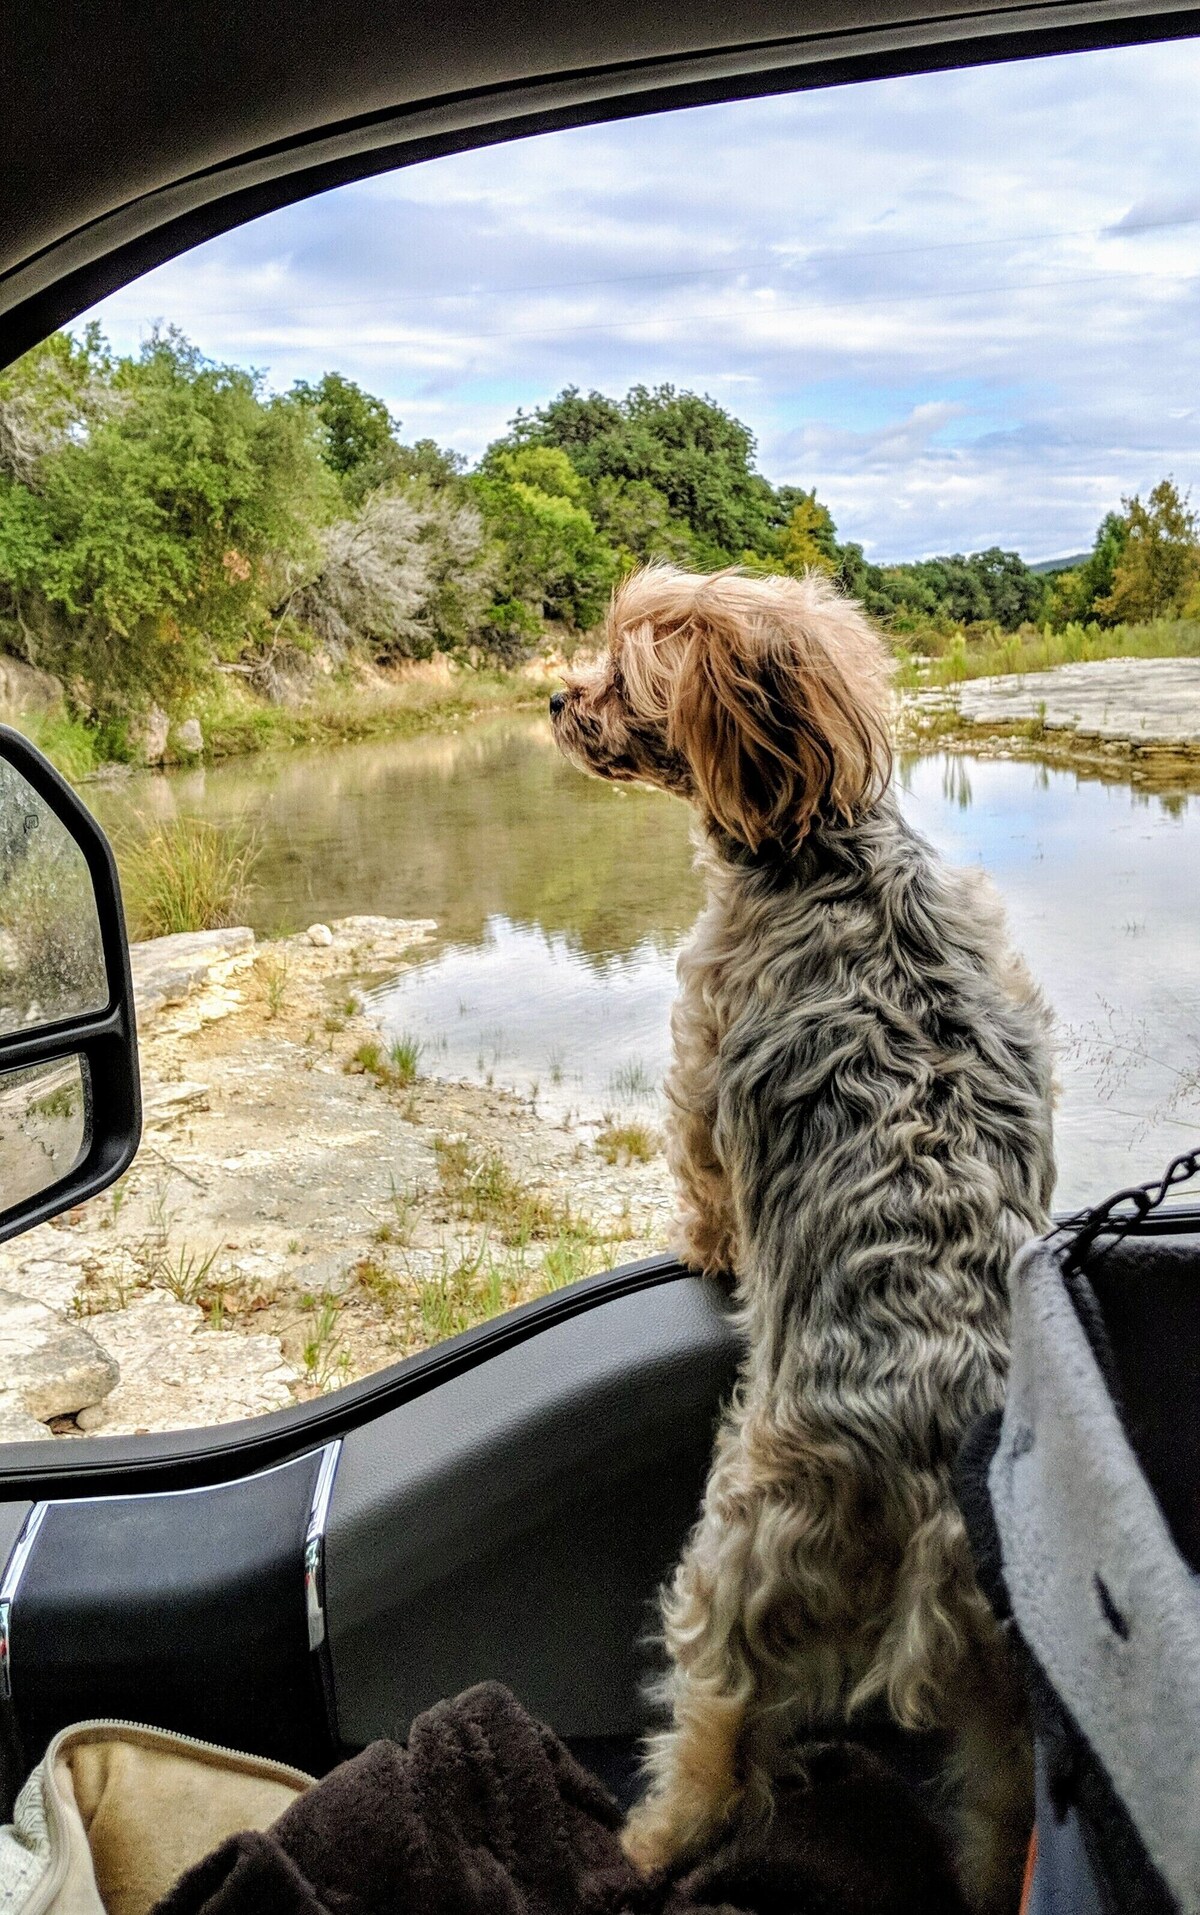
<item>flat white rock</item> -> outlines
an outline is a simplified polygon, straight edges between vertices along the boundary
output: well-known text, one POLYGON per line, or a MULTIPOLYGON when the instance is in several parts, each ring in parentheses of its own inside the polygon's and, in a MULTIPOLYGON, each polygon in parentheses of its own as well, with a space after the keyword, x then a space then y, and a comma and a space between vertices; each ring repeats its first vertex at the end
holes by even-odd
POLYGON ((117 1434, 220 1425, 290 1405, 294 1400, 290 1386, 299 1377, 285 1360, 277 1337, 208 1328, 199 1311, 155 1291, 135 1298, 126 1308, 92 1319, 120 1364, 120 1382, 102 1404, 80 1417, 81 1429, 117 1434))
POLYGON ((72 1415, 103 1400, 118 1382, 118 1362, 89 1332, 63 1318, 45 1304, 11 1291, 0 1290, 0 1409, 19 1412, 43 1424, 53 1417, 72 1415))

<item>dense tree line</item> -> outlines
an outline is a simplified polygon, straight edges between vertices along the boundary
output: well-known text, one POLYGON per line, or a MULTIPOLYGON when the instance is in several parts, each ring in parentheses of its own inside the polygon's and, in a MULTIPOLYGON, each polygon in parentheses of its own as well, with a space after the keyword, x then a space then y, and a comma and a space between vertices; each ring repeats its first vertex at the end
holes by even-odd
POLYGON ((118 720, 154 700, 173 707, 225 670, 270 693, 311 666, 367 658, 382 664, 443 649, 516 661, 546 636, 583 634, 597 623, 614 581, 636 561, 661 558, 704 570, 735 563, 798 574, 814 566, 837 576, 898 634, 1092 620, 1102 623, 1200 613, 1200 555, 1196 516, 1169 480, 1105 517, 1085 562, 1050 578, 1001 549, 880 567, 842 540, 815 490, 771 485, 757 470, 752 432, 712 400, 673 388, 636 386, 621 400, 569 388, 540 409, 520 413, 475 469, 427 439, 408 445, 384 403, 335 372, 272 396, 255 373, 209 362, 175 330, 157 331, 136 357, 115 356, 94 328, 79 340, 57 334, 0 377, 0 647, 61 676, 80 714, 118 720))

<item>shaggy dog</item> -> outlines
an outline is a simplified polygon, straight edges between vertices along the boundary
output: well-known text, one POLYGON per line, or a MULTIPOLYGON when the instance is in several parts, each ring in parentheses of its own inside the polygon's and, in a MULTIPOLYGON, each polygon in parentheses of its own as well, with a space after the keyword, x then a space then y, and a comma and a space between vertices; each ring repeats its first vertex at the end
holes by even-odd
POLYGON ((610 609, 607 658, 550 700, 556 740, 571 763, 606 778, 664 787, 694 804, 708 901, 679 964, 667 1151, 680 1196, 679 1251, 694 1270, 734 1275, 745 1351, 738 1386, 720 1424, 700 1518, 662 1603, 672 1725, 648 1744, 648 1790, 625 1831, 629 1855, 648 1868, 693 1855, 734 1813, 766 1812, 795 1736, 884 1707, 900 1725, 946 1734, 961 1807, 960 1865, 974 1907, 1014 1908, 1031 1815, 1027 1741, 1004 1642, 976 1585, 950 1471, 966 1427, 1001 1402, 1007 1354, 1007 1265, 1019 1244, 1045 1229, 1053 1180, 1048 1012, 1006 941, 1001 911, 984 880, 948 869, 902 817, 891 791, 886 653, 859 610, 822 578, 703 577, 651 566, 621 586, 610 609))

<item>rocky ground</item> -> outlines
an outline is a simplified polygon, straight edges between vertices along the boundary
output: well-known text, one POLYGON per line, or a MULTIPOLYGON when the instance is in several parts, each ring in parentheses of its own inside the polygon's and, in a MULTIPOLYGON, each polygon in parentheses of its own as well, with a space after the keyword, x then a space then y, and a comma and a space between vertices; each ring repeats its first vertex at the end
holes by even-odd
POLYGON ((597 1121, 562 1124, 513 1096, 413 1075, 411 1058, 387 1055, 362 1010, 362 989, 398 971, 435 926, 361 916, 268 944, 242 929, 166 939, 133 948, 146 1122, 137 1162, 113 1191, 0 1249, 0 1439, 156 1430, 220 1422, 273 1409, 368 1373, 500 1309, 583 1274, 663 1247, 671 1208, 668 1176, 654 1133, 611 1134, 597 1121))
POLYGON ((1035 673, 1018 673, 907 693, 902 700, 902 738, 912 745, 964 749, 982 755, 1035 757, 1068 764, 1143 785, 1192 788, 1200 784, 1200 658, 1158 658, 1082 662, 1035 673))

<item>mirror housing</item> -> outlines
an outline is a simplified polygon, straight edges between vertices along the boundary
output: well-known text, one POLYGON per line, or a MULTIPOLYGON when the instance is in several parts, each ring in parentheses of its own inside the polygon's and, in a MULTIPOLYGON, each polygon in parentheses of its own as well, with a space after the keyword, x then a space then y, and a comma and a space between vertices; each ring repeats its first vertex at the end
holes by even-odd
MULTIPOLYGON (((101 1192, 131 1164, 141 1138, 141 1104, 130 959, 117 871, 108 839, 72 788, 23 735, 0 724, 0 763, 17 773, 78 849, 90 883, 96 923, 87 925, 90 940, 98 940, 105 984, 80 992, 80 1008, 70 1008, 67 999, 41 1015, 35 999, 20 1022, 0 1032, 0 1084, 36 1080, 41 1066, 48 1082, 72 1067, 77 1071, 85 1118, 69 1169, 52 1160, 52 1181, 12 1195, 0 1184, 0 1243, 101 1192)), ((0 839, 13 821, 0 818, 0 839)), ((11 788, 0 801, 12 804, 11 788)))

